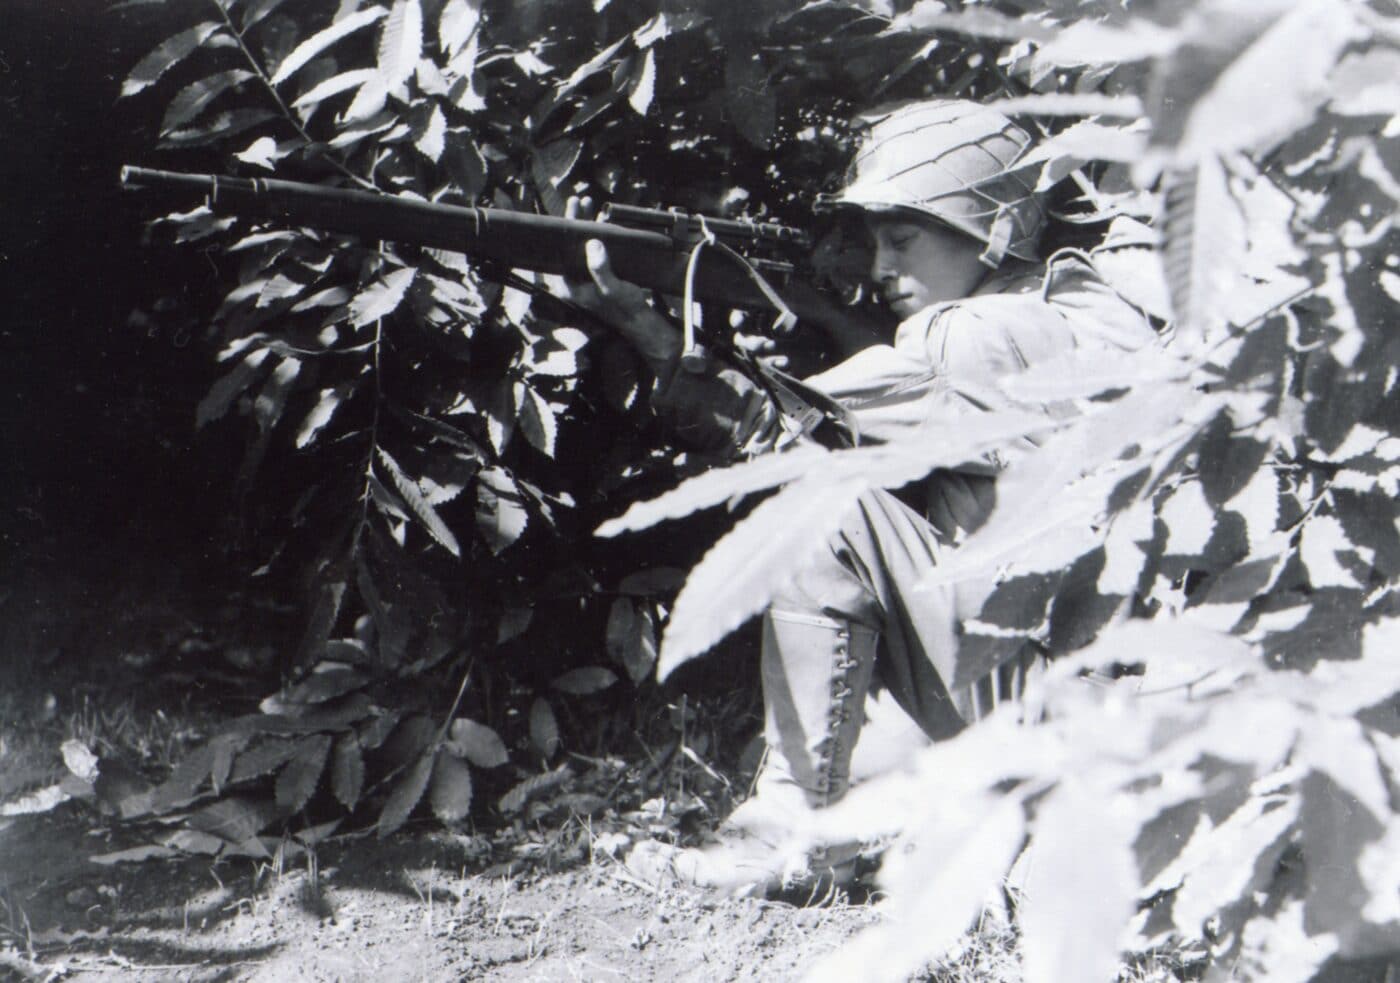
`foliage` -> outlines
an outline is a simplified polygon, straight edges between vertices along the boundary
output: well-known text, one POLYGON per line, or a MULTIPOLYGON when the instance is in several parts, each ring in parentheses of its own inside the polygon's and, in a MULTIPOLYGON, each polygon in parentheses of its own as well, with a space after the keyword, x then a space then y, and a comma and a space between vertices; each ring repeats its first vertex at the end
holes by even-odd
MULTIPOLYGON (((227 371, 196 412, 209 425, 236 409, 252 424, 243 484, 269 459, 298 498, 288 542, 318 546, 301 670, 409 676, 498 650, 553 621, 529 616, 547 594, 597 608, 598 644, 636 682, 658 657, 663 673, 707 650, 769 596, 819 513, 875 486, 894 486, 1036 426, 1040 450, 1017 458, 999 480, 997 512, 935 575, 941 581, 996 570, 1001 582, 963 640, 997 661, 1039 644, 1061 657, 1046 688, 1050 724, 1019 729, 1005 713, 934 751, 903 805, 832 813, 833 836, 849 821, 905 836, 884 872, 893 908, 922 923, 919 933, 879 930, 850 954, 861 978, 912 970, 957 936, 1031 833, 1036 844, 1019 919, 1028 980, 1104 979, 1120 949, 1200 937, 1211 947, 1214 977, 1307 978, 1323 957, 1394 952, 1397 920, 1394 626, 1397 350, 1383 323, 1396 294, 1396 26, 1376 2, 1202 0, 1182 5, 1079 0, 899 4, 818 2, 651 4, 412 0, 288 5, 274 0, 210 0, 210 17, 158 45, 124 83, 126 95, 167 92, 162 142, 175 155, 334 184, 559 214, 568 195, 807 221, 805 205, 845 158, 844 120, 882 101, 934 92, 995 99, 1049 136, 1031 161, 1041 187, 1071 186, 1063 217, 1109 237, 1094 259, 1126 296, 1175 323, 1170 345, 1114 364, 1065 361, 1006 381, 1007 397, 1029 404, 1073 400, 1083 412, 1055 422, 991 413, 949 441, 769 459, 706 474, 603 530, 632 529, 761 490, 777 492, 700 562, 666 618, 664 584, 624 585, 582 535, 674 463, 647 424, 645 373, 627 349, 584 324, 545 318, 535 297, 448 253, 349 244, 313 232, 252 228, 201 209, 167 217, 177 239, 215 246, 236 281, 216 319, 227 371), (1159 229, 1164 263, 1133 233, 1145 218, 1159 229)), ((330 766, 330 790, 349 806, 366 726, 412 749, 395 760, 379 827, 392 829, 424 795, 445 818, 466 809, 475 757, 451 753, 446 723, 360 703, 362 715, 332 724, 303 709, 260 718, 246 744, 231 736, 179 779, 202 796, 257 768, 225 760, 277 744, 271 821, 305 801, 330 766)), ((529 739, 547 760, 561 736, 543 691, 529 710, 529 739)), ((552 663, 564 695, 613 682, 611 669, 552 663)), ((246 830, 248 813, 219 813, 216 828, 246 830)))
MULTIPOLYGON (((392 703, 393 681, 463 671, 470 653, 478 680, 506 677, 534 689, 529 744, 547 757, 558 751, 557 704, 650 676, 680 554, 671 540, 619 550, 588 535, 600 519, 668 477, 681 459, 665 447, 647 409, 648 377, 631 348, 537 295, 539 277, 501 274, 458 254, 249 223, 201 207, 165 215, 156 229, 205 251, 232 284, 207 333, 224 370, 194 411, 198 427, 226 427, 234 414, 246 421, 248 440, 236 484, 252 515, 260 576, 292 572, 308 586, 304 638, 288 665, 290 691, 321 674, 358 673, 361 684, 336 700, 372 694, 365 719, 392 703), (651 548, 666 549, 666 567, 636 558, 651 548)), ((177 32, 140 59, 122 85, 122 96, 151 101, 161 116, 159 145, 171 167, 287 177, 451 203, 477 203, 559 215, 568 196, 810 223, 810 203, 845 162, 847 117, 875 101, 949 90, 979 96, 1001 91, 1000 75, 967 69, 984 43, 890 31, 891 20, 858 4, 767 2, 752 10, 719 0, 690 5, 432 0, 289 4, 266 0, 207 0, 177 32)), ((288 778, 267 823, 280 822, 314 785, 320 736, 341 744, 345 729, 307 730, 297 779, 288 778)), ((427 764, 387 790, 396 810, 423 790, 427 764)), ((270 702, 274 730, 297 699, 270 702)), ((839 252, 840 238, 824 240, 819 257, 839 252)), ((481 705, 486 720, 498 720, 505 707, 481 705)), ((791 355, 817 347, 803 337, 791 355)))
MULTIPOLYGON (((958 15, 920 4, 903 25, 991 33, 1009 40, 998 60, 1038 93, 1013 100, 1018 111, 1092 116, 1048 141, 1085 160, 1102 155, 1115 163, 1084 191, 1098 214, 1113 214, 1160 188, 1163 283, 1175 324, 1171 344, 1112 364, 1068 358, 1005 381, 1006 396, 1025 405, 1073 399, 1082 412, 1058 423, 999 477, 997 511, 927 581, 932 586, 991 571, 999 584, 961 640, 996 662, 1035 644, 1056 655, 1044 692, 1048 723, 1026 728, 1009 709, 932 752, 909 784, 856 795, 828 818, 833 839, 899 834, 883 872, 893 919, 815 973, 818 978, 903 978, 955 941, 1031 837, 1031 847, 1011 874, 1024 893, 1017 915, 1028 981, 1110 979, 1122 950, 1196 939, 1210 949, 1209 979, 1309 979, 1326 958, 1392 955, 1400 948, 1400 873, 1391 860, 1398 834, 1396 610, 1397 348, 1386 314, 1396 299, 1396 24, 1367 3, 1199 3, 1171 11, 1089 3, 1098 16, 1050 28, 1039 9, 1013 21, 972 5, 958 15)), ((945 445, 929 439, 918 445, 832 452, 794 477, 766 460, 693 479, 663 501, 637 506, 640 524, 728 494, 778 487, 759 524, 741 523, 704 558, 678 599, 661 648, 663 670, 705 651, 730 627, 711 616, 741 556, 748 609, 760 608, 784 575, 765 545, 799 541, 805 502, 909 481, 911 460, 942 467, 945 445)), ((1144 259, 1104 252, 1105 270, 1144 259)), ((994 431, 999 413, 977 421, 994 431)))

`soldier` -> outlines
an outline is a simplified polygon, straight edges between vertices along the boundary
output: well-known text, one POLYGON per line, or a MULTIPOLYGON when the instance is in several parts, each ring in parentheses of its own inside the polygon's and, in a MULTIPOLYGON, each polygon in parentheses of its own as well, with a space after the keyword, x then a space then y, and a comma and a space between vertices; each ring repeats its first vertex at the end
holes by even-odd
MULTIPOLYGON (((852 759, 872 687, 883 687, 932 741, 953 736, 1002 699, 1019 697, 1038 657, 1028 652, 967 685, 959 661, 959 624, 977 614, 991 583, 958 585, 915 595, 912 589, 960 539, 983 522, 992 508, 998 459, 974 461, 929 475, 918 497, 878 490, 862 497, 812 565, 796 570, 764 615, 761 662, 768 752, 753 795, 723 823, 712 846, 684 851, 658 842, 638 845, 627 862, 638 875, 744 892, 766 891, 844 874, 859 849, 813 850, 803 831, 812 811, 832 805, 850 788, 852 759)), ((902 320, 891 344, 869 344, 806 383, 841 402, 854 416, 863 442, 910 439, 932 418, 985 411, 1000 379, 1073 349, 1136 350, 1157 338, 1146 316, 1105 285, 1082 252, 1062 249, 1041 262, 1037 250, 1047 215, 1031 169, 1016 167, 1033 144, 1025 130, 994 110, 964 100, 933 100, 900 106, 874 120, 853 162, 843 191, 819 205, 856 212, 863 218, 874 250, 870 275, 885 305, 902 320)), ((739 373, 689 358, 682 366, 679 331, 648 303, 644 291, 613 276, 600 243, 586 247, 592 280, 574 291, 629 339, 657 375, 653 404, 689 444, 736 459, 772 450, 782 436, 778 409, 761 389, 739 373)))

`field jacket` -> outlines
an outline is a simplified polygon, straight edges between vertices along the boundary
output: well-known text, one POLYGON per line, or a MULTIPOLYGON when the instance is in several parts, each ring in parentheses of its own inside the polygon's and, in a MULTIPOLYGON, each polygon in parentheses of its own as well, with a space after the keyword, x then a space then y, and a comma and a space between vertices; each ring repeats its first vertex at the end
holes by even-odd
MULTIPOLYGON (((1009 375, 1075 350, 1134 351, 1152 344, 1158 339, 1147 316, 1104 283, 1086 253, 1062 249, 1041 266, 1023 265, 991 277, 969 298, 932 305, 901 322, 890 345, 873 345, 804 382, 840 402, 854 417, 862 443, 892 441, 918 436, 931 419, 997 408, 998 383, 1009 375)), ((680 369, 656 392, 653 404, 685 444, 723 459, 740 459, 775 449, 785 436, 777 407, 759 386, 740 372, 708 362, 699 371, 680 369)), ((982 524, 994 501, 993 477, 1003 462, 1000 457, 933 472, 913 494, 914 504, 949 541, 982 524)), ((1062 405, 1033 408, 1054 416, 1073 411, 1062 405)))

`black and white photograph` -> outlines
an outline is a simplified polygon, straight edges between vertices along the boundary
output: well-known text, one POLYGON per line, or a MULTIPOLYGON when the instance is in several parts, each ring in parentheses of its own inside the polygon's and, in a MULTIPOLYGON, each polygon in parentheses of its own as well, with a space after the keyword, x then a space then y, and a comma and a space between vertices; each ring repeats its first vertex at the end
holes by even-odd
POLYGON ((1400 4, 1395 0, 0 0, 0 940, 0 981, 511 983, 1400 983, 1400 4))

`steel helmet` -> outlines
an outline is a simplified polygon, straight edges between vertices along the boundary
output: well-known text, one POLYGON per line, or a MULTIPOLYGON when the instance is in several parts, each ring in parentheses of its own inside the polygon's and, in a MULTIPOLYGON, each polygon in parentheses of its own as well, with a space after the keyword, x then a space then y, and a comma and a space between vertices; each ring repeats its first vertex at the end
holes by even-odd
POLYGON ((872 124, 848 170, 843 191, 819 200, 818 207, 850 206, 877 213, 910 211, 930 216, 984 243, 983 262, 995 268, 1007 254, 1030 261, 1037 258, 1036 248, 1045 220, 1045 206, 1035 191, 1036 172, 1015 166, 1033 142, 1027 132, 997 111, 963 99, 936 99, 907 104, 863 117, 872 124))

